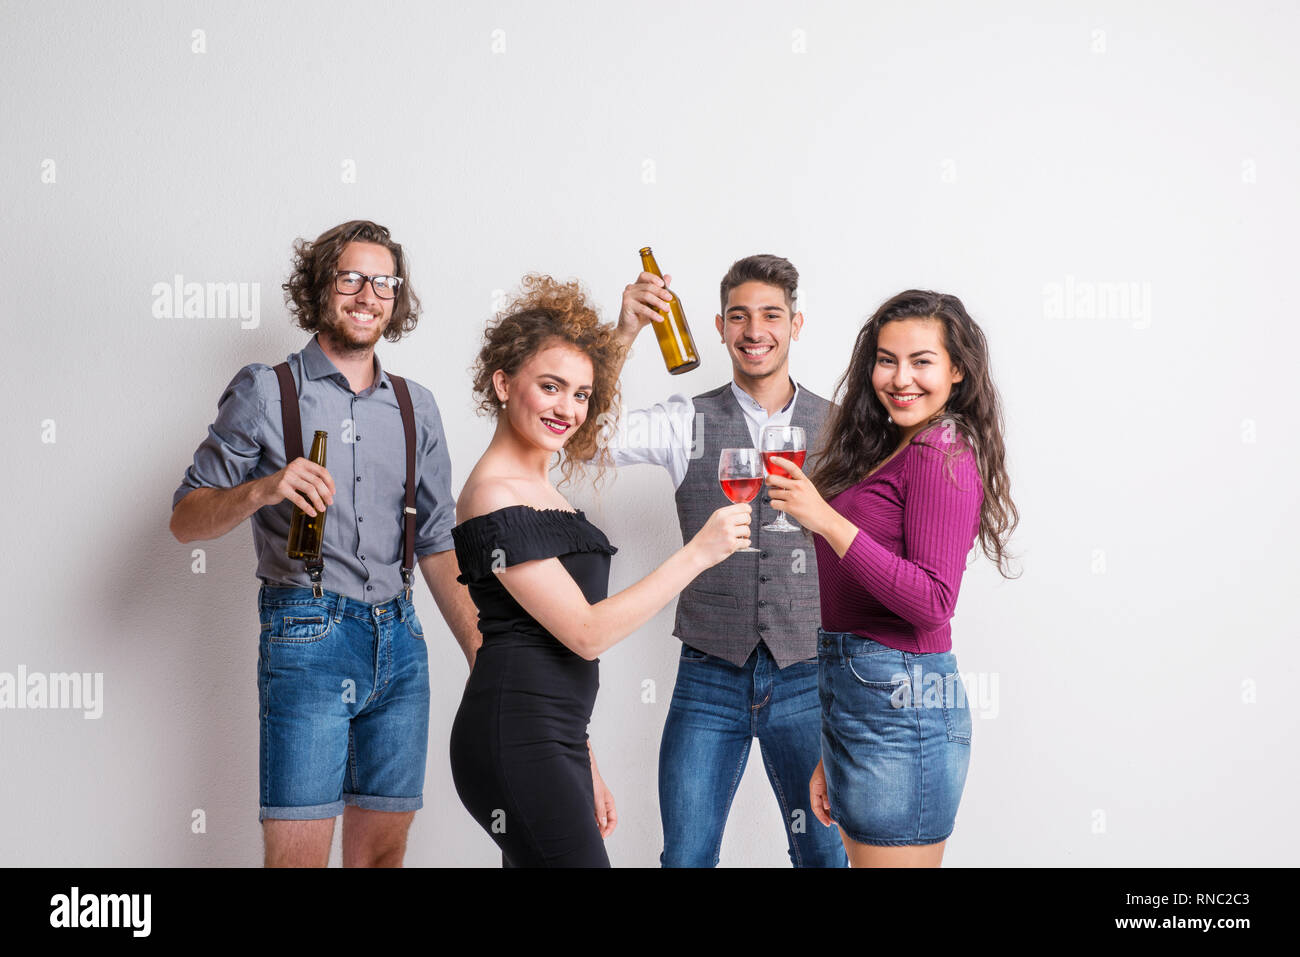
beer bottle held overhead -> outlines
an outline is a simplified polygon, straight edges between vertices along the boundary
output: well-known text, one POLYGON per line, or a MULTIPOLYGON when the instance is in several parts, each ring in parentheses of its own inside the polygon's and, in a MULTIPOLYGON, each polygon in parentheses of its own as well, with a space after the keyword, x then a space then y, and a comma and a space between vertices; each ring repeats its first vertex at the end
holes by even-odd
MULTIPOLYGON (((667 310, 658 310, 665 320, 652 324, 668 373, 676 375, 695 369, 701 363, 678 296, 674 293, 667 310)), ((640 250, 643 270, 662 278, 662 273, 649 246, 640 250)))
MULTIPOLYGON (((288 539, 287 550, 288 558, 311 561, 320 559, 327 511, 321 510, 314 516, 308 516, 299 506, 294 505, 288 539)), ((323 431, 315 431, 309 459, 322 467, 326 467, 326 449, 327 433, 323 431)))

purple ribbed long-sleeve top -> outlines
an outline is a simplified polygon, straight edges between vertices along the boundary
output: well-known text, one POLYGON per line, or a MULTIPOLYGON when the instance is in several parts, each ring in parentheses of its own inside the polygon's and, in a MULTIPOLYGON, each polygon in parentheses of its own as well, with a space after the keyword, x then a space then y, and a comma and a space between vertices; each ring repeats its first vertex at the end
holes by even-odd
POLYGON ((831 498, 829 505, 860 529, 842 559, 821 536, 815 536, 821 603, 822 628, 830 632, 850 632, 900 650, 918 653, 951 651, 951 623, 968 554, 976 538, 984 490, 972 452, 959 435, 946 443, 942 428, 929 428, 919 440, 929 445, 912 444, 868 477, 831 498), (946 451, 958 449, 951 462, 951 478, 945 465, 946 451))

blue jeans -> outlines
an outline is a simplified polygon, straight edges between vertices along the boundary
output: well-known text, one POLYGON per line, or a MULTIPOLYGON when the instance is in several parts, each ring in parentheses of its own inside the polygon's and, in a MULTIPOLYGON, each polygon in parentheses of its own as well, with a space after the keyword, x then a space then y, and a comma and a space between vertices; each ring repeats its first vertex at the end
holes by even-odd
POLYGON ((664 729, 659 758, 659 793, 665 845, 660 861, 664 867, 716 867, 725 824, 755 736, 758 740, 767 775, 782 811, 792 864, 797 867, 846 867, 848 861, 837 829, 824 827, 809 810, 809 780, 820 758, 821 716, 818 697, 817 660, 801 661, 779 670, 767 647, 760 643, 742 668, 683 644, 675 688, 664 729))
POLYGON ((261 624, 258 670, 260 714, 260 819, 304 820, 336 817, 348 803, 369 810, 402 812, 420 809, 426 762, 430 697, 426 645, 413 604, 399 595, 385 602, 365 603, 330 592, 315 599, 310 588, 263 587, 258 595, 261 624))

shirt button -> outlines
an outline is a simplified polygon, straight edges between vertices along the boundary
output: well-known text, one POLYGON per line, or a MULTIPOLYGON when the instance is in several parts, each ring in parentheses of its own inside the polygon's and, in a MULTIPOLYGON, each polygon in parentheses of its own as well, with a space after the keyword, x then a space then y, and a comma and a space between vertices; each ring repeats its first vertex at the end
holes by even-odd
POLYGON ((764 551, 760 553, 760 557, 764 559, 765 559, 769 557, 769 553, 765 551, 764 551))
POLYGON ((357 519, 358 523, 363 522, 363 518, 360 516, 358 516, 357 519))
POLYGON ((365 561, 365 557, 364 555, 360 555, 359 558, 361 561, 365 561))
POLYGON ((757 604, 758 604, 759 607, 765 607, 767 603, 765 600, 759 600, 757 604))
POLYGON ((762 575, 759 579, 761 583, 766 583, 770 581, 770 576, 762 575))
POLYGON ((366 587, 367 592, 368 591, 373 590, 373 586, 368 584, 366 587))
POLYGON ((360 476, 357 476, 355 481, 359 483, 362 480, 360 476))

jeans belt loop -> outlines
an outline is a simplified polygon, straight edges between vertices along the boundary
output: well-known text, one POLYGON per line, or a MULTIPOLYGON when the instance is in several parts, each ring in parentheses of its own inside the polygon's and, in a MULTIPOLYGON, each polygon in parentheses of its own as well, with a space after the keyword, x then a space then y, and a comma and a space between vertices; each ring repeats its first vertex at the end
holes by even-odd
POLYGON ((346 600, 342 592, 336 594, 334 620, 336 624, 340 623, 343 615, 343 611, 345 600, 346 600))

